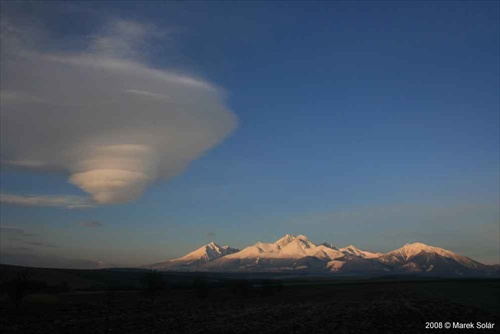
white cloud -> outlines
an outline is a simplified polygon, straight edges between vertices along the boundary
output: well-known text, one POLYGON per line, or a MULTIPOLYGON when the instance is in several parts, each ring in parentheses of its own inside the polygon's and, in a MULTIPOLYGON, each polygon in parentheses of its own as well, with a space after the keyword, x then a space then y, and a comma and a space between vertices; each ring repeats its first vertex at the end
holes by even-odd
POLYGON ((81 196, 61 195, 63 196, 39 195, 18 195, 2 193, 0 195, 0 202, 2 203, 21 206, 32 207, 59 207, 71 209, 77 209, 94 207, 96 205, 89 198, 81 196))
MULTIPOLYGON (((122 20, 115 20, 98 35, 93 36, 87 50, 74 53, 54 53, 37 51, 30 45, 20 44, 19 29, 6 29, 2 24, 1 95, 9 97, 1 100, 0 138, 2 163, 43 171, 54 170, 69 174, 69 182, 90 194, 96 204, 109 204, 130 202, 140 197, 147 187, 158 178, 169 179, 180 173, 193 161, 226 138, 237 126, 236 116, 225 106, 223 91, 203 80, 170 71, 154 69, 140 59, 142 52, 148 45, 149 37, 159 35, 152 27, 122 20), (16 31, 15 38, 4 32, 16 31)), ((87 207, 91 202, 75 196, 24 196, 4 194, 1 200, 6 203, 30 206, 87 207)))
POLYGON ((147 48, 147 41, 160 33, 150 25, 148 26, 131 21, 119 19, 115 19, 110 21, 106 27, 98 34, 96 34, 92 40, 90 47, 95 53, 122 58, 131 57, 138 57, 141 49, 147 48))

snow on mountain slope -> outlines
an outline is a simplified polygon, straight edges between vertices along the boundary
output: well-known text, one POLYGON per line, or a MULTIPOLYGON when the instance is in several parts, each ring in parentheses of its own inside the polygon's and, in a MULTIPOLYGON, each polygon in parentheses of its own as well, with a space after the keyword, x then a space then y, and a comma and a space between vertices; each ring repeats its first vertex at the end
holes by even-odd
POLYGON ((226 245, 221 247, 214 242, 210 243, 176 260, 186 262, 195 261, 206 262, 211 261, 226 255, 237 252, 238 250, 230 247, 226 245))
POLYGON ((411 244, 407 244, 400 248, 383 255, 379 260, 386 263, 398 263, 405 262, 422 253, 436 254, 443 257, 452 259, 464 265, 473 267, 479 263, 468 258, 438 247, 430 246, 419 242, 411 244))
POLYGON ((251 246, 247 247, 240 251, 236 253, 227 256, 225 257, 229 259, 234 258, 251 258, 268 257, 266 256, 272 257, 272 254, 276 254, 280 251, 280 246, 272 243, 266 243, 258 242, 251 246))
POLYGON ((289 242, 285 245, 280 248, 279 253, 279 257, 286 258, 293 258, 298 259, 307 256, 312 256, 318 246, 315 245, 312 241, 308 240, 306 236, 300 235, 295 237, 289 242))
POLYGON ((345 261, 334 260, 327 262, 327 268, 332 272, 336 272, 341 270, 345 263, 345 261))
POLYGON ((319 245, 321 245, 335 250, 339 250, 338 248, 329 243, 325 242, 324 242, 319 245))
POLYGON ((414 243, 412 244, 407 244, 400 248, 392 251, 381 256, 377 259, 382 263, 391 265, 401 270, 409 272, 452 272, 458 274, 468 273, 472 271, 487 272, 488 268, 484 265, 469 258, 441 248, 427 245, 422 243, 414 243))
POLYGON ((493 266, 486 266, 467 257, 459 255, 448 250, 419 243, 409 244, 385 254, 368 252, 359 249, 352 245, 339 249, 329 244, 316 244, 303 235, 296 236, 288 234, 272 243, 258 242, 240 251, 228 246, 220 246, 213 242, 198 249, 180 258, 148 266, 150 268, 160 270, 237 272, 302 272, 356 274, 364 275, 393 273, 410 273, 442 275, 491 275, 500 274, 493 266))
POLYGON ((285 235, 285 236, 277 240, 274 244, 279 246, 282 247, 286 246, 288 244, 295 239, 295 236, 288 234, 285 235))
POLYGON ((287 235, 273 243, 263 243, 259 242, 242 250, 239 252, 228 255, 223 258, 226 259, 271 258, 292 259, 299 259, 306 256, 312 256, 322 258, 333 259, 344 256, 344 254, 337 250, 321 245, 318 246, 307 238, 306 236, 301 235, 297 236, 287 235))
MULTIPOLYGON (((263 243, 259 242, 242 250, 242 251, 225 256, 206 265, 205 268, 212 270, 265 270, 274 269, 289 270, 297 267, 297 260, 310 257, 326 262, 344 256, 343 252, 321 245, 317 245, 313 242, 303 235, 295 236, 288 234, 273 243, 263 243)), ((313 267, 318 268, 316 261, 313 267)), ((309 267, 304 264, 303 266, 309 267)))
POLYGON ((383 253, 374 253, 366 251, 363 251, 359 249, 353 245, 348 246, 340 249, 343 253, 358 256, 367 259, 374 259, 379 257, 383 255, 383 253))
POLYGON ((148 267, 152 269, 166 269, 182 267, 190 267, 199 266, 219 258, 239 251, 238 249, 232 248, 228 246, 220 246, 214 242, 211 242, 180 258, 175 259, 159 263, 154 264, 148 267))

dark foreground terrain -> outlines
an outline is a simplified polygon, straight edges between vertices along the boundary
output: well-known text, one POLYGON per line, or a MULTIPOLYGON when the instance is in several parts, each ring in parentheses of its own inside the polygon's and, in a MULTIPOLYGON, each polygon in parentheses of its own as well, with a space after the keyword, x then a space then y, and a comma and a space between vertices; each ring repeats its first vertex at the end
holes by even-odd
MULTIPOLYGON (((138 284, 135 289, 117 290, 109 284, 109 276, 100 272, 85 272, 83 276, 65 271, 68 280, 57 288, 39 288, 17 299, 13 293, 5 290, 0 302, 0 332, 5 333, 422 333, 431 332, 498 333, 500 322, 500 280, 404 280, 391 278, 326 280, 289 278, 278 281, 258 278, 187 276, 178 277, 173 281, 169 274, 165 275, 166 286, 138 284), (495 323, 494 329, 442 329, 438 330, 426 329, 426 322, 472 322, 495 323), (103 290, 101 284, 91 288, 75 290, 71 285, 98 282, 108 282, 108 290, 103 290)), ((145 272, 123 273, 129 284, 144 276, 145 272)))

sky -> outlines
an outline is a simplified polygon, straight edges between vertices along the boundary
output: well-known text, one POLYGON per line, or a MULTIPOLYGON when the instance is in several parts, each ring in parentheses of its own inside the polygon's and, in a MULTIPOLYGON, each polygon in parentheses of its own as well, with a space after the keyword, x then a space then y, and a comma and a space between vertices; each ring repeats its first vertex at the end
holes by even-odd
POLYGON ((317 243, 328 242, 340 247, 352 244, 369 251, 386 252, 416 241, 445 248, 485 263, 500 263, 500 3, 494 1, 338 2, 197 2, 193 1, 147 2, 1 2, 1 83, 0 262, 12 264, 80 268, 140 266, 179 257, 211 241, 241 249, 258 241, 271 243, 285 234, 304 234, 317 243))

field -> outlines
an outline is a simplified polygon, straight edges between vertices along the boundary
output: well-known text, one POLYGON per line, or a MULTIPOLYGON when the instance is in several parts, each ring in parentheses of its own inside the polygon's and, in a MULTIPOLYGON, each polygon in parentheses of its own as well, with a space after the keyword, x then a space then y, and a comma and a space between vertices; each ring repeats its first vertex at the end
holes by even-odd
MULTIPOLYGON (((0 303, 0 329, 2 333, 424 333, 434 331, 425 328, 427 322, 486 322, 495 323, 495 328, 480 330, 473 329, 461 330, 470 333, 498 333, 500 306, 500 280, 404 280, 392 278, 374 279, 335 279, 291 278, 278 281, 256 278, 245 279, 238 277, 166 274, 165 278, 168 283, 166 289, 149 293, 142 289, 117 290, 110 287, 106 290, 98 289, 75 290, 70 287, 67 291, 47 292, 42 290, 26 295, 18 305, 4 294, 0 303)), ((145 274, 141 272, 114 274, 96 271, 72 271, 71 276, 82 285, 83 280, 94 283, 98 277, 108 283, 110 277, 125 277, 128 283, 145 274)))

